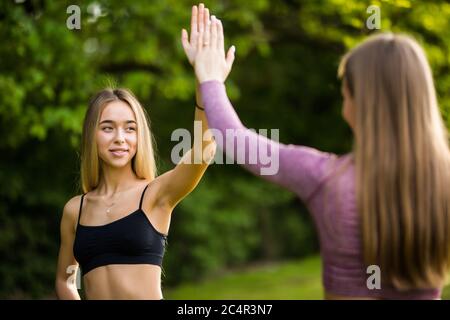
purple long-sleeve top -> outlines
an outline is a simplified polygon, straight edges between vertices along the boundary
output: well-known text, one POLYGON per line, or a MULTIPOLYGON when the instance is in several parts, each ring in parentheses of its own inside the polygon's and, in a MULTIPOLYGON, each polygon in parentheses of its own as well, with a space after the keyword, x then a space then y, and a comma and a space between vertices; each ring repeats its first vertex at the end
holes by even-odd
POLYGON ((307 207, 312 216, 318 233, 322 262, 322 278, 325 291, 330 294, 353 297, 368 297, 390 299, 439 299, 441 295, 441 288, 421 289, 400 291, 381 282, 381 289, 368 289, 367 281, 374 271, 368 272, 363 261, 360 221, 356 203, 354 159, 351 153, 339 156, 332 153, 322 152, 307 146, 287 145, 273 141, 244 127, 233 108, 227 96, 225 85, 218 81, 207 81, 200 84, 200 89, 209 127, 219 131, 224 139, 216 139, 217 145, 229 156, 237 157, 245 155, 245 163, 241 165, 254 174, 288 189, 297 194, 307 207), (279 156, 277 171, 269 174, 263 170, 269 166, 267 161, 261 161, 261 156, 253 157, 249 153, 256 145, 258 150, 268 150, 279 156), (244 135, 245 143, 241 142, 244 135), (230 131, 236 133, 230 135, 230 131))

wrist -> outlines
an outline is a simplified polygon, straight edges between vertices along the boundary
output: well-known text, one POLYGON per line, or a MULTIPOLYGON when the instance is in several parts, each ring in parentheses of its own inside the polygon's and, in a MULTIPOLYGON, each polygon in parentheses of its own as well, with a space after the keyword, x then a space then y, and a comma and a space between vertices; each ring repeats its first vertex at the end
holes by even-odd
POLYGON ((221 83, 224 83, 224 80, 219 77, 215 76, 204 76, 206 77, 201 77, 197 79, 197 83, 200 85, 206 82, 213 81, 217 81, 221 83))

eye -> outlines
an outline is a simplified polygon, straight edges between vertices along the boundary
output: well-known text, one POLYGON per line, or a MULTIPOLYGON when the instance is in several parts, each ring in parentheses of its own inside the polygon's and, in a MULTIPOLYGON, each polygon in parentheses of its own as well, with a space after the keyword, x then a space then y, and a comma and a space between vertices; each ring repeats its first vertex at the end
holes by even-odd
POLYGON ((136 131, 136 128, 132 127, 129 127, 125 130, 130 131, 136 131))
POLYGON ((109 132, 113 130, 113 129, 114 128, 110 127, 106 126, 108 127, 102 127, 102 129, 101 130, 105 132, 109 132))

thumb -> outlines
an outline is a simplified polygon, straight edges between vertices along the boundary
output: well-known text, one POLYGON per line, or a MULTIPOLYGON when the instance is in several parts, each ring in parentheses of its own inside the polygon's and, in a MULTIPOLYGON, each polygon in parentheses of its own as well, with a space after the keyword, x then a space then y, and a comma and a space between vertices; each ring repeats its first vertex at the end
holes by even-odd
POLYGON ((234 45, 232 46, 231 46, 227 53, 226 60, 227 65, 230 70, 232 66, 235 59, 235 50, 236 50, 234 45))
POLYGON ((184 29, 182 29, 181 39, 182 45, 185 51, 186 51, 187 47, 188 49, 189 44, 187 31, 184 29))

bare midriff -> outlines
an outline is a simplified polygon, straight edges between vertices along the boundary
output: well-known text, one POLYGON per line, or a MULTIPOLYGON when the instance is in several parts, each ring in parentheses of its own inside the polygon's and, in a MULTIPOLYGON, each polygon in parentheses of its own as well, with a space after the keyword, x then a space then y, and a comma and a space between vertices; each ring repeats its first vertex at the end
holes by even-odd
POLYGON ((127 265, 119 264, 99 267, 92 270, 83 277, 85 295, 87 300, 124 300, 128 299, 139 300, 159 300, 163 298, 161 287, 161 269, 158 265, 140 264, 127 265))

